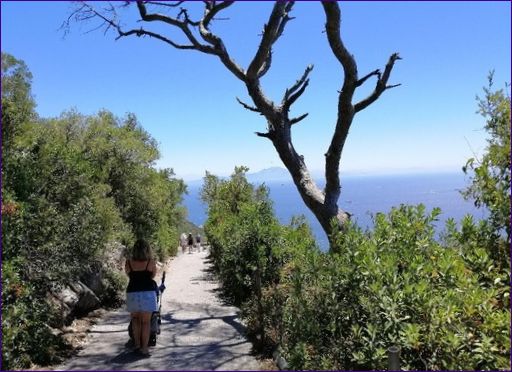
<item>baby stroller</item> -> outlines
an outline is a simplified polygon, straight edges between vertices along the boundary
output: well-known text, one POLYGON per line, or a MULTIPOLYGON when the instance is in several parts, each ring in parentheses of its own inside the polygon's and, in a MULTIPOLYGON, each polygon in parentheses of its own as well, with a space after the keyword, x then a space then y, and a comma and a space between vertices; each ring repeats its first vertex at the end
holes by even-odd
MULTIPOLYGON (((156 336, 160 334, 161 326, 161 303, 162 295, 165 289, 165 283, 166 273, 164 270, 162 277, 160 286, 159 287, 155 281, 154 284, 157 301, 157 310, 152 313, 150 324, 150 335, 149 339, 148 346, 156 346, 156 336)), ((129 343, 133 345, 133 329, 132 322, 131 320, 128 327, 128 331, 130 339, 129 343)))

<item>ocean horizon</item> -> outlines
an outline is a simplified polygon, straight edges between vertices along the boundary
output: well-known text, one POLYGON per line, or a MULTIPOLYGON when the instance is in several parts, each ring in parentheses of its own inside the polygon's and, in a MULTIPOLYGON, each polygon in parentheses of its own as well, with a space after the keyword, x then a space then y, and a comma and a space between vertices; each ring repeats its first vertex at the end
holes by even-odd
MULTIPOLYGON (((458 224, 465 214, 471 214, 477 221, 486 217, 486 211, 475 207, 473 202, 463 198, 461 191, 469 185, 469 179, 462 172, 454 173, 430 173, 418 174, 346 176, 342 180, 342 188, 339 203, 340 208, 352 214, 352 218, 362 229, 373 228, 373 216, 378 212, 387 213, 393 208, 403 204, 416 205, 421 203, 425 205, 427 213, 437 206, 442 212, 436 224, 436 230, 438 234, 443 230, 446 219, 453 218, 458 224)), ((289 224, 293 216, 305 216, 312 230, 321 249, 325 250, 328 246, 327 238, 320 225, 314 216, 304 204, 294 184, 290 181, 276 181, 254 182, 254 184, 264 183, 269 189, 270 198, 273 202, 274 212, 281 224, 289 224)), ((201 183, 193 183, 188 186, 188 194, 184 198, 184 204, 188 211, 188 220, 201 227, 207 220, 206 207, 200 199, 201 183)))

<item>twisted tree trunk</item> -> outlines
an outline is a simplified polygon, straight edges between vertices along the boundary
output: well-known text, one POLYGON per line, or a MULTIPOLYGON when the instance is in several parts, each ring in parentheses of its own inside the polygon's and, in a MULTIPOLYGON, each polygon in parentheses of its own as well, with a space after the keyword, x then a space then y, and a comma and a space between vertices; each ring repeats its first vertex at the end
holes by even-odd
MULTIPOLYGON (((340 10, 337 2, 329 1, 322 2, 326 20, 325 28, 328 42, 343 71, 341 88, 339 92, 337 121, 330 145, 325 154, 325 187, 322 191, 312 178, 303 158, 293 147, 291 128, 307 117, 307 113, 294 118, 289 117, 290 108, 304 92, 309 83, 309 75, 313 67, 308 65, 302 76, 291 87, 286 90, 280 103, 276 103, 266 98, 259 80, 271 69, 272 59, 272 47, 282 34, 288 21, 294 18, 289 16, 295 2, 277 1, 263 29, 261 41, 251 62, 246 70, 240 67, 229 54, 223 40, 211 31, 210 24, 220 12, 234 4, 234 1, 204 1, 204 14, 200 20, 191 20, 186 9, 181 6, 185 1, 178 1, 174 3, 151 1, 136 1, 141 24, 162 23, 172 28, 180 30, 188 43, 181 44, 159 32, 154 32, 141 25, 126 31, 122 29, 114 6, 99 11, 85 2, 81 2, 65 23, 68 27, 71 20, 84 21, 96 19, 102 23, 97 28, 111 29, 117 32, 117 39, 129 36, 149 36, 178 49, 187 49, 217 56, 226 68, 236 77, 244 83, 253 102, 252 106, 237 99, 240 104, 247 109, 259 113, 267 119, 267 131, 255 133, 271 141, 283 163, 290 173, 294 183, 304 202, 317 218, 329 239, 331 251, 338 251, 332 236, 333 227, 342 229, 351 215, 339 208, 338 203, 341 191, 339 169, 341 156, 346 139, 355 114, 376 101, 385 90, 399 85, 386 85, 395 62, 401 58, 395 53, 390 56, 383 72, 376 70, 359 79, 356 62, 344 45, 340 36, 341 18, 340 10), (354 91, 372 77, 376 77, 376 85, 372 93, 361 101, 353 103, 354 91), (171 16, 167 13, 148 12, 148 6, 167 10, 179 9, 177 16, 171 16)), ((128 1, 118 7, 132 6, 128 1)))

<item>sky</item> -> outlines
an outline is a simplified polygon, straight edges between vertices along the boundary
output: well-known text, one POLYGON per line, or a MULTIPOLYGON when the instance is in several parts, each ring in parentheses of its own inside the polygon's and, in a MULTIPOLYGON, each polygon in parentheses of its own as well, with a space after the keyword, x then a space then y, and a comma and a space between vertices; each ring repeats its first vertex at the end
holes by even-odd
MULTIPOLYGON (((240 107, 235 98, 251 103, 243 84, 227 70, 216 57, 193 51, 176 50, 160 41, 134 37, 115 40, 116 34, 100 30, 89 32, 96 24, 73 24, 67 36, 60 27, 75 7, 71 2, 45 2, 1 1, 1 49, 26 62, 33 75, 32 90, 40 117, 55 117, 71 108, 88 115, 105 108, 121 118, 128 112, 136 114, 142 126, 158 141, 161 155, 155 166, 173 168, 177 176, 187 180, 201 178, 206 170, 218 175, 229 175, 238 164, 248 166, 251 172, 283 166, 269 140, 254 135, 267 129, 264 117, 240 107)), ((388 83, 402 86, 385 91, 378 101, 355 116, 341 160, 341 173, 396 173, 460 170, 468 158, 481 154, 485 148, 484 119, 477 114, 476 95, 482 95, 489 71, 494 70, 495 87, 502 88, 511 80, 511 6, 509 1, 486 2, 341 2, 342 21, 341 34, 345 44, 356 60, 360 77, 377 68, 383 69, 390 55, 397 51, 403 59, 396 64, 388 83)), ((297 2, 285 31, 275 45, 272 68, 262 81, 263 89, 267 96, 279 102, 285 90, 299 78, 308 64, 314 65, 307 90, 292 107, 292 114, 310 113, 308 117, 293 128, 293 141, 297 151, 305 157, 306 164, 316 174, 324 168, 324 156, 332 135, 336 119, 338 91, 343 83, 342 69, 330 50, 324 31, 325 16, 319 2, 297 2)), ((262 28, 270 13, 272 2, 238 2, 224 11, 212 29, 224 39, 227 49, 240 66, 246 68, 257 49, 262 28)), ((137 16, 133 5, 118 13, 128 27, 137 16)), ((356 99, 364 98, 375 86, 371 79, 356 95, 356 99)), ((180 35, 164 27, 155 29, 181 42, 180 35)), ((201 3, 184 3, 194 11, 201 3)))

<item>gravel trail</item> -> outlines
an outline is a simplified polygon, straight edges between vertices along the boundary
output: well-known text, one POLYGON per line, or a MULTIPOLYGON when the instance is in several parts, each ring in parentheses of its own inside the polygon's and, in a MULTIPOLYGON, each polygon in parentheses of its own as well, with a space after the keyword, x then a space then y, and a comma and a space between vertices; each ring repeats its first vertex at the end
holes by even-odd
POLYGON ((237 370, 259 370, 263 368, 251 353, 252 346, 244 336, 244 326, 239 322, 237 308, 224 305, 217 295, 219 286, 209 272, 209 265, 206 259, 207 252, 182 253, 167 263, 166 289, 162 299, 162 328, 155 347, 150 347, 151 357, 142 358, 129 351, 126 346, 128 339, 127 327, 130 315, 123 309, 109 313, 91 329, 89 341, 81 351, 64 365, 59 366, 57 370, 237 370))

